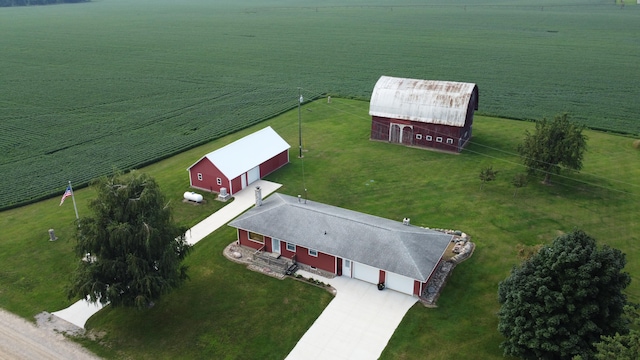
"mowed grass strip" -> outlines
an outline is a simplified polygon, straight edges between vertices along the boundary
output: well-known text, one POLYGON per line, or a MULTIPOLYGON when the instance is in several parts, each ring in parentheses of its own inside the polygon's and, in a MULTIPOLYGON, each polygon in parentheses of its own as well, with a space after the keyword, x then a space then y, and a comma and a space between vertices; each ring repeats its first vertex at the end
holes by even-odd
POLYGON ((200 0, 175 1, 105 0, 80 4, 0 9, 0 32, 4 33, 2 46, 3 72, 0 105, 0 189, 0 208, 6 208, 55 195, 70 181, 79 186, 115 167, 126 169, 143 166, 241 129, 296 106, 300 87, 306 100, 326 94, 367 100, 380 75, 478 83, 480 90, 480 113, 512 118, 535 119, 566 111, 576 120, 596 128, 640 134, 636 104, 640 91, 636 83, 639 67, 640 6, 621 7, 604 0, 508 1, 477 0, 472 3, 429 1, 418 4, 410 1, 356 0, 346 3, 337 0, 302 2, 291 0, 269 2, 250 0, 227 2, 200 0))
MULTIPOLYGON (((534 179, 515 196, 511 178, 524 170, 515 151, 526 130, 533 130, 533 124, 479 116, 474 121, 474 135, 468 148, 460 155, 445 154, 369 140, 370 123, 367 102, 333 98, 330 105, 323 99, 301 107, 304 159, 297 159, 298 114, 296 110, 142 169, 155 177, 170 199, 178 221, 190 226, 221 206, 208 195, 206 205, 197 206, 181 203, 183 192, 189 190, 186 168, 205 154, 269 124, 291 144, 290 164, 267 178, 283 184, 280 191, 294 196, 306 192, 309 199, 397 220, 408 217, 414 225, 458 229, 470 234, 477 247, 473 257, 456 267, 439 300, 437 310, 415 305, 408 313, 387 346, 382 359, 502 358, 497 322, 497 285, 521 259, 519 251, 548 243, 559 234, 581 227, 600 242, 623 250, 629 261, 626 268, 634 280, 627 291, 631 301, 640 300, 638 253, 639 199, 640 152, 632 147, 632 138, 590 131, 583 172, 552 177, 552 186, 544 186, 534 179), (496 180, 480 188, 479 170, 490 165, 499 172, 496 180)), ((223 228, 196 245, 189 259, 191 281, 144 312, 108 308, 89 320, 88 328, 102 336, 99 340, 82 340, 84 345, 106 358, 283 358, 331 299, 327 292, 290 279, 281 281, 257 274, 223 258, 222 249, 236 238, 232 228, 223 228)), ((0 228, 4 229, 0 250, 0 306, 31 320, 40 311, 56 311, 69 305, 63 290, 76 261, 72 256, 73 209, 69 198, 61 208, 55 199, 0 213, 0 228), (54 226, 60 240, 48 243, 47 229, 54 226)), ((76 192, 80 215, 87 215, 86 203, 93 197, 90 189, 76 192)))

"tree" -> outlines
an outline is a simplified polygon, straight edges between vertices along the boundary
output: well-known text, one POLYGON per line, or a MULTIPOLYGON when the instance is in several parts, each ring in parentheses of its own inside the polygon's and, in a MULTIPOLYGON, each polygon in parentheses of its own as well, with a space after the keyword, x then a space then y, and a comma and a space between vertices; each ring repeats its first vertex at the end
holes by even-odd
POLYGON ((577 355, 590 359, 595 351, 594 345, 601 337, 627 332, 628 325, 623 316, 626 297, 622 292, 630 283, 630 275, 622 271, 626 263, 625 255, 616 249, 605 246, 598 248, 595 240, 582 231, 576 231, 556 238, 551 245, 546 246, 519 267, 515 267, 509 277, 500 283, 498 291, 500 307, 498 329, 506 338, 502 345, 505 354, 528 359, 570 359, 577 355))
POLYGON ((513 197, 514 195, 514 198, 517 194, 518 189, 523 187, 527 185, 528 181, 527 175, 522 173, 519 173, 515 175, 514 176, 512 180, 512 184, 515 188, 513 197))
POLYGON ((495 180, 496 176, 498 172, 497 169, 495 172, 491 166, 482 169, 479 175, 480 180, 482 181, 481 188, 482 189, 484 184, 491 181, 495 180))
POLYGON ((83 258, 73 274, 68 297, 89 297, 92 302, 110 303, 114 307, 122 306, 144 308, 181 284, 187 277, 186 266, 180 264, 190 249, 184 237, 185 229, 179 227, 173 222, 171 212, 159 187, 152 177, 134 172, 128 175, 116 174, 96 180, 92 184, 97 193, 97 198, 90 203, 93 216, 78 219, 76 254, 83 258))
POLYGON ((637 310, 631 306, 625 307, 625 312, 631 320, 635 328, 631 329, 628 334, 621 334, 617 333, 613 336, 603 336, 600 342, 595 344, 596 350, 595 359, 600 360, 616 359, 617 360, 635 360, 640 359, 640 332, 638 329, 640 326, 640 319, 638 316, 637 310))
POLYGON ((582 167, 582 162, 586 148, 587 135, 581 134, 585 126, 579 125, 569 121, 567 113, 555 117, 554 121, 548 122, 546 119, 536 122, 536 128, 535 135, 526 130, 524 142, 518 146, 518 151, 522 158, 523 163, 527 166, 530 174, 541 172, 545 174, 543 183, 550 184, 551 173, 559 173, 562 168, 579 171, 582 167))

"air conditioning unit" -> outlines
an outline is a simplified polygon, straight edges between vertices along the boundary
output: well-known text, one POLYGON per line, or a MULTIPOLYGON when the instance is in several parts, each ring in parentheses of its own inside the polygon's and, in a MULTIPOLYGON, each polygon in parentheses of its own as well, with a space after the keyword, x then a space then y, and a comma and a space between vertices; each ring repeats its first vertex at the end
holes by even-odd
POLYGON ((230 196, 227 191, 227 188, 223 187, 221 187, 218 195, 217 200, 222 201, 227 201, 230 197, 230 196))

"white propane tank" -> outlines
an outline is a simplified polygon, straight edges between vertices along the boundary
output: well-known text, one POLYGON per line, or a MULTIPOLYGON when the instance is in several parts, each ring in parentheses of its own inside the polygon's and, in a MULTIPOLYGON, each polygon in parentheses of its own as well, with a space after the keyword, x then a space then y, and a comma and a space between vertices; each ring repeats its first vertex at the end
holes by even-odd
POLYGON ((184 195, 184 199, 195 202, 199 203, 203 201, 203 196, 194 192, 185 192, 184 195))

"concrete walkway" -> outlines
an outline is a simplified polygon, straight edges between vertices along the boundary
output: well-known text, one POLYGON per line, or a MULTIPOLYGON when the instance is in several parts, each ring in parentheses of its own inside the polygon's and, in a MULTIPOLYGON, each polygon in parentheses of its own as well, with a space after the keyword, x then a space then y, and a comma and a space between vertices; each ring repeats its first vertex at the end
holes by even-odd
MULTIPOLYGON (((186 236, 187 242, 192 246, 245 211, 255 204, 255 187, 260 186, 263 198, 272 193, 283 185, 263 180, 258 180, 233 196, 234 200, 187 231, 186 236)), ((52 313, 53 315, 77 326, 83 328, 89 318, 99 311, 103 306, 99 303, 95 304, 91 303, 85 299, 77 302, 65 309, 52 313)))
POLYGON ((233 196, 234 200, 187 231, 186 236, 187 242, 191 245, 195 244, 251 207, 255 204, 255 187, 260 186, 263 199, 283 185, 263 180, 258 180, 233 196))
POLYGON ((341 276, 329 279, 300 270, 296 272, 306 278, 311 277, 333 286, 337 291, 336 296, 295 346, 286 359, 291 360, 335 359, 364 360, 378 359, 399 324, 409 309, 417 302, 418 298, 387 289, 379 291, 376 285, 341 276))

